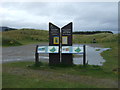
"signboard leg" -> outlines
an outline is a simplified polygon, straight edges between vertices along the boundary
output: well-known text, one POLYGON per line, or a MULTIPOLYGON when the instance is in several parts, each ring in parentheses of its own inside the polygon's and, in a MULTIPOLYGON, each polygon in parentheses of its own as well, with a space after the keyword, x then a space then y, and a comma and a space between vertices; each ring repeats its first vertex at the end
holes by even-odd
POLYGON ((83 53, 83 65, 86 65, 86 46, 84 44, 83 48, 84 52, 83 53))
POLYGON ((38 49, 38 45, 36 46, 35 57, 35 65, 38 65, 39 63, 39 55, 37 51, 38 49))

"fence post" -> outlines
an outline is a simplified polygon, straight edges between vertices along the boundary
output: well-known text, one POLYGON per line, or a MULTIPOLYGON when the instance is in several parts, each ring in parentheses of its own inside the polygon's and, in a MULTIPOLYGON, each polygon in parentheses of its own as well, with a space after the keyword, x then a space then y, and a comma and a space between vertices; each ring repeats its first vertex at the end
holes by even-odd
POLYGON ((84 44, 83 49, 83 65, 86 65, 86 46, 84 44))
POLYGON ((36 45, 35 58, 35 65, 38 65, 39 63, 39 53, 37 52, 38 50, 38 45, 36 45))

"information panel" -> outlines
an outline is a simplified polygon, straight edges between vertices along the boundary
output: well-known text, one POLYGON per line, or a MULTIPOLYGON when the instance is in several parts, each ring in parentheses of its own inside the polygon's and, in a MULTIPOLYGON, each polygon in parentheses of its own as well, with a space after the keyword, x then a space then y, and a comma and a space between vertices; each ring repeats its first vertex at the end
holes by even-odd
MULTIPOLYGON (((62 52, 60 53, 76 53, 81 54, 79 53, 83 54, 83 47, 81 46, 62 46, 62 52)), ((57 46, 39 46, 37 52, 40 53, 59 53, 59 47, 57 46)))
POLYGON ((68 44, 68 36, 62 36, 62 44, 68 44))
POLYGON ((47 47, 45 46, 39 46, 37 52, 38 53, 48 53, 46 51, 47 47))
POLYGON ((71 51, 71 46, 62 46, 62 53, 70 53, 71 51))
POLYGON ((81 46, 62 46, 62 53, 71 53, 78 54, 76 53, 80 54, 83 54, 83 47, 81 46))
POLYGON ((38 49, 38 51, 36 52, 41 53, 59 53, 59 47, 57 46, 39 46, 38 49))
POLYGON ((52 44, 59 44, 59 37, 57 36, 52 37, 54 38, 54 42, 53 40, 54 43, 52 44))
POLYGON ((47 54, 48 53, 59 53, 59 47, 57 46, 48 46, 47 54))
POLYGON ((78 46, 73 46, 72 49, 72 53, 79 53, 83 54, 83 47, 78 47, 80 46, 76 47, 78 46))

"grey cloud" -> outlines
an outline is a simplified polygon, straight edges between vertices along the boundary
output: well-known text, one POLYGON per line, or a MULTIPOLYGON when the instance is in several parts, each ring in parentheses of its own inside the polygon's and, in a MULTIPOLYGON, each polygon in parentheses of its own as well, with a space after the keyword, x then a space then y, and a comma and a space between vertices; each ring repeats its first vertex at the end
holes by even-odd
MULTIPOLYGON (((12 21, 3 20, 4 23, 2 24, 9 25, 17 27, 22 27, 26 26, 36 28, 44 29, 48 29, 48 23, 51 22, 61 27, 70 22, 73 21, 74 25, 74 31, 85 30, 113 30, 113 31, 117 29, 118 21, 118 16, 117 18, 118 12, 118 4, 116 3, 105 2, 101 3, 87 2, 89 3, 80 3, 76 2, 68 3, 61 3, 43 2, 45 3, 39 2, 29 2, 23 3, 24 2, 20 3, 4 3, 3 2, 2 7, 10 10, 23 11, 25 12, 27 16, 24 16, 24 14, 22 18, 22 14, 21 12, 21 17, 17 20, 13 19, 12 21), (22 22, 24 18, 27 18, 25 22, 22 22), (36 19, 36 23, 35 21, 36 19)), ((6 16, 7 18, 7 15, 3 15, 6 16)), ((9 18, 11 18, 10 16, 9 18)))

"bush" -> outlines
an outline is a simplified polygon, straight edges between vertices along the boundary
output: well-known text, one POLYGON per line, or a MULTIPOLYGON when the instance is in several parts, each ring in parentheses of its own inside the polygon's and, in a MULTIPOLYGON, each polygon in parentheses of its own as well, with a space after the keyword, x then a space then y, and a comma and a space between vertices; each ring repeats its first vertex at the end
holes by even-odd
POLYGON ((17 41, 13 39, 7 38, 9 37, 6 37, 2 38, 2 46, 14 46, 23 45, 17 41))

